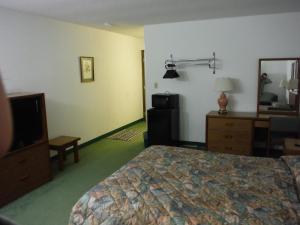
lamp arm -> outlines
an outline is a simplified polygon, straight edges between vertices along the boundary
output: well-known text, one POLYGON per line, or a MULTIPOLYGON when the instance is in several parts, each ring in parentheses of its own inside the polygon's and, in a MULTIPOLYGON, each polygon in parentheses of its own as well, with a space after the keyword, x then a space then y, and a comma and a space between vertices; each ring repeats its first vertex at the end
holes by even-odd
POLYGON ((170 56, 170 59, 165 60, 165 68, 168 69, 170 64, 175 65, 171 67, 176 67, 176 64, 187 63, 194 63, 194 65, 208 65, 209 69, 213 69, 213 74, 215 74, 216 65, 216 61, 215 52, 213 52, 213 57, 211 58, 207 58, 189 59, 185 59, 175 60, 174 61, 172 53, 170 56), (199 62, 200 63, 195 63, 195 62, 199 62))

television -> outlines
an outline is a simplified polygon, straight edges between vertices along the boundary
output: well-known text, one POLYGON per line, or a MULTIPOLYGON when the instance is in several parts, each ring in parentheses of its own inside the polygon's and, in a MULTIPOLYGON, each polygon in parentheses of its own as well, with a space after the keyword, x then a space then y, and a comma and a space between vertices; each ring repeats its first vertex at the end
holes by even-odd
POLYGON ((43 125, 41 107, 41 103, 39 97, 33 96, 34 97, 10 99, 12 115, 13 123, 13 139, 10 151, 14 151, 27 146, 31 145, 35 143, 41 139, 43 134, 43 125))

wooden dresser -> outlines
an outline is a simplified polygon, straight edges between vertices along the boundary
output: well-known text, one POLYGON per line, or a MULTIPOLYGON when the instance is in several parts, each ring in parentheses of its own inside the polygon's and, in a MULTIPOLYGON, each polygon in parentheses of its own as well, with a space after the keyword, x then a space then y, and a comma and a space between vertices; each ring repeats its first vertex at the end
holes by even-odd
POLYGON ((52 178, 49 153, 47 127, 44 94, 19 94, 9 95, 14 123, 14 140, 11 149, 4 157, 0 159, 0 207, 12 201, 39 186, 48 181, 52 178), (31 133, 32 129, 28 126, 34 127, 37 132, 31 133), (34 112, 34 116, 29 116, 34 112))
POLYGON ((254 124, 256 117, 256 113, 230 112, 225 115, 220 115, 216 112, 212 111, 206 115, 206 142, 208 150, 217 152, 233 154, 242 155, 252 155, 253 132, 254 128, 254 124))

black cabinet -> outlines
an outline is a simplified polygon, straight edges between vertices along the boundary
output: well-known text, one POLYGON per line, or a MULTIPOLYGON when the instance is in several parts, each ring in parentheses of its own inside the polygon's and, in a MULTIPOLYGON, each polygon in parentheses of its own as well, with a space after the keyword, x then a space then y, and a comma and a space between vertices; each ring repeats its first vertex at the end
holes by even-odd
POLYGON ((177 104, 152 104, 157 106, 148 110, 147 111, 148 133, 148 141, 149 145, 178 145, 179 137, 179 95, 177 94, 170 95, 162 94, 156 94, 152 96, 152 101, 157 101, 158 98, 161 103, 161 99, 165 99, 169 98, 171 101, 177 104), (163 107, 160 107, 157 105, 161 105, 163 107))

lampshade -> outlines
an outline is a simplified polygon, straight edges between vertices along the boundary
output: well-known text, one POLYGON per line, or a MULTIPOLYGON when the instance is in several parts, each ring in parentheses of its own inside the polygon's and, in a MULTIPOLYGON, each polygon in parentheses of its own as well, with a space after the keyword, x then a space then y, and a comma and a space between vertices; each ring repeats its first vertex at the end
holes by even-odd
POLYGON ((284 80, 284 79, 280 81, 279 87, 282 88, 287 88, 288 84, 287 80, 284 80))
POLYGON ((292 90, 298 89, 298 79, 290 79, 287 85, 287 89, 292 90))
POLYGON ((176 70, 172 69, 168 69, 163 77, 164 79, 168 79, 177 78, 179 77, 179 75, 176 70))
POLYGON ((224 92, 233 90, 233 86, 232 79, 224 77, 220 78, 216 78, 214 85, 214 89, 217 91, 219 91, 224 92))

